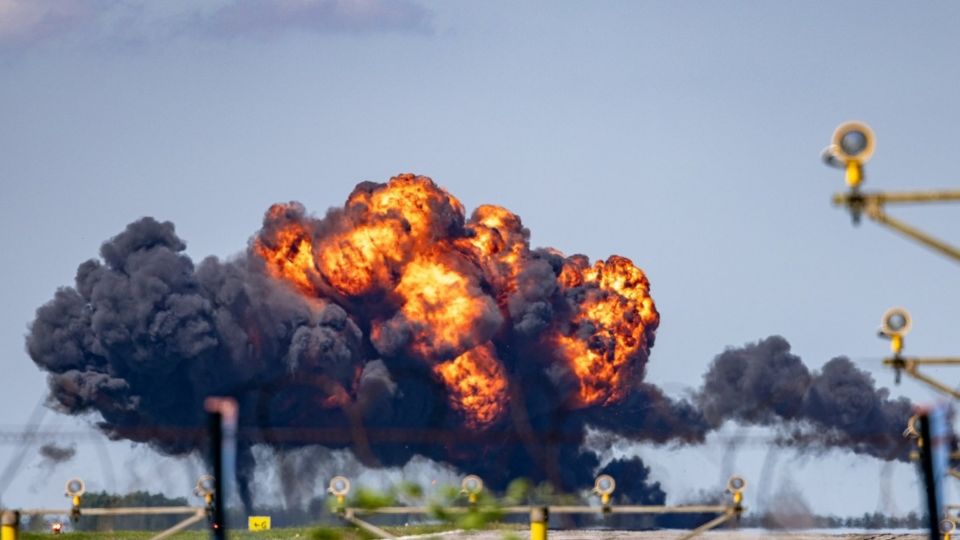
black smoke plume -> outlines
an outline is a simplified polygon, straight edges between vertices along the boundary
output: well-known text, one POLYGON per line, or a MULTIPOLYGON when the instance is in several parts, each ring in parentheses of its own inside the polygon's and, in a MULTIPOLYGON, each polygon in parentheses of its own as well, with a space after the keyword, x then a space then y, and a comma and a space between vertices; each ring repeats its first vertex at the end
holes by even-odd
MULTIPOLYGON (((902 458, 905 449, 898 437, 910 412, 906 400, 889 400, 886 390, 876 390, 870 377, 841 358, 829 362, 819 374, 810 372, 777 336, 718 356, 693 399, 674 400, 643 380, 647 349, 653 343, 658 318, 648 322, 642 336, 648 347, 636 349, 617 387, 594 381, 598 390, 619 398, 585 404, 576 400, 578 380, 571 366, 560 360, 554 335, 569 336, 605 359, 619 347, 616 333, 575 315, 585 302, 630 303, 593 283, 569 277, 590 266, 584 256, 565 257, 550 249, 528 249, 529 233, 512 214, 487 232, 498 253, 518 254, 523 263, 515 274, 499 259, 482 260, 460 247, 442 255, 443 263, 462 272, 481 314, 464 346, 494 351, 506 382, 505 413, 479 428, 470 424, 432 368, 464 351, 450 344, 418 338, 416 324, 400 310, 395 292, 373 288, 352 296, 333 286, 331 276, 308 272, 296 283, 277 278, 274 268, 305 254, 316 257, 318 246, 359 227, 388 223, 404 243, 418 230, 428 245, 458 246, 484 232, 481 208, 469 221, 456 200, 431 198, 414 206, 435 216, 426 228, 391 211, 372 217, 373 197, 384 185, 365 183, 358 186, 347 205, 320 219, 310 218, 299 204, 272 207, 246 252, 228 261, 210 257, 194 264, 171 223, 143 217, 103 244, 98 258, 79 265, 73 286, 59 289, 52 300, 38 309, 26 340, 29 356, 48 374, 51 406, 67 414, 99 413, 98 427, 112 438, 146 443, 164 454, 181 455, 205 449, 203 401, 207 396, 232 395, 240 406, 238 438, 238 487, 244 503, 250 507, 255 445, 266 445, 280 452, 313 445, 349 449, 367 466, 395 466, 421 455, 479 475, 494 489, 522 476, 572 491, 589 486, 600 465, 598 455, 583 446, 589 425, 637 441, 698 443, 725 421, 782 426, 784 443, 847 447, 885 459, 902 458), (284 237, 289 241, 279 260, 267 261, 262 252, 276 247, 284 237)), ((621 492, 633 501, 662 501, 660 485, 647 483, 642 462, 608 464, 635 472, 633 486, 621 492)), ((370 275, 394 283, 411 261, 385 257, 370 275)), ((404 178, 417 186, 437 190, 429 180, 404 178)), ((622 266, 625 259, 613 257, 605 264, 622 266)))
POLYGON ((907 398, 890 398, 887 388, 877 388, 870 374, 857 368, 847 357, 836 357, 827 362, 819 372, 811 372, 798 356, 791 354, 789 342, 779 336, 772 336, 756 343, 723 352, 714 359, 707 373, 697 401, 705 419, 714 428, 729 420, 741 423, 785 428, 784 436, 790 443, 845 448, 886 460, 907 460, 911 444, 902 436, 913 407, 907 398))

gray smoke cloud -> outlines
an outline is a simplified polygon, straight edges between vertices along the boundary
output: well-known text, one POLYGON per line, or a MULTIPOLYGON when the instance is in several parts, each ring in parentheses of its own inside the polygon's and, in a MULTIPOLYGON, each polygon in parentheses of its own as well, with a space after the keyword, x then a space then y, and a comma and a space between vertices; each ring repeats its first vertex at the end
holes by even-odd
POLYGON ((784 443, 826 447, 841 447, 887 460, 907 460, 911 443, 901 435, 912 412, 912 404, 905 398, 891 398, 887 388, 878 388, 870 374, 858 368, 846 357, 836 357, 827 362, 818 373, 809 370, 799 357, 790 352, 790 345, 782 336, 771 336, 761 341, 725 351, 716 357, 704 377, 704 383, 696 398, 704 418, 714 428, 729 420, 741 423, 785 428, 784 443))
POLYGON ((55 443, 46 443, 40 447, 38 452, 43 460, 42 465, 52 467, 70 461, 76 454, 76 445, 59 445, 55 443))

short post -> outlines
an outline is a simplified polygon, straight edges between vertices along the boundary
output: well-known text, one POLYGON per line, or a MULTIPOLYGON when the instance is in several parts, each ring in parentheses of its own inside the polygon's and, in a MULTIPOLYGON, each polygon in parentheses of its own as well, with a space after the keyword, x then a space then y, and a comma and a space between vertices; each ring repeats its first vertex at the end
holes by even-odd
POLYGON ((2 512, 0 516, 0 540, 19 540, 20 513, 16 511, 7 510, 2 512))
POLYGON ((547 507, 534 507, 531 509, 530 516, 531 540, 547 540, 549 516, 549 512, 547 507))
POLYGON ((216 540, 225 540, 224 514, 223 471, 222 446, 222 414, 218 411, 208 411, 208 427, 210 439, 210 453, 213 471, 213 512, 211 528, 212 538, 216 540))
MULTIPOLYGON (((212 479, 213 505, 212 512, 211 535, 214 540, 226 540, 226 525, 224 513, 226 494, 224 488, 224 422, 228 424, 232 439, 237 424, 238 406, 235 400, 229 397, 207 397, 204 405, 208 415, 208 426, 210 442, 211 465, 213 470, 212 479)), ((231 446, 231 451, 235 450, 231 446)))

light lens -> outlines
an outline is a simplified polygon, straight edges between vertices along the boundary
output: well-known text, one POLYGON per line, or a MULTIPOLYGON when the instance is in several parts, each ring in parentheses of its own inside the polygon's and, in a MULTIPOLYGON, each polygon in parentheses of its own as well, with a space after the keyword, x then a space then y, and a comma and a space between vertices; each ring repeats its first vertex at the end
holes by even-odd
POLYGON ((896 331, 902 330, 906 325, 906 319, 903 314, 899 313, 895 313, 890 316, 888 320, 888 324, 890 328, 896 331))
POLYGON ((867 142, 867 137, 862 131, 852 130, 842 136, 840 142, 840 146, 845 153, 851 156, 857 156, 866 149, 868 141, 867 142))
POLYGON ((734 492, 742 491, 746 485, 746 481, 742 477, 738 476, 733 476, 728 480, 727 489, 734 492))

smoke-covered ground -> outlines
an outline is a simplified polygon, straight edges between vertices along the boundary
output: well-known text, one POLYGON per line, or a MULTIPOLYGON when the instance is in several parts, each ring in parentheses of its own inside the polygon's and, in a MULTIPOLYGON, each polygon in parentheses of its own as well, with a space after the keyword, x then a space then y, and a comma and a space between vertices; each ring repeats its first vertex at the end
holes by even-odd
POLYGON ((240 405, 236 486, 247 508, 254 504, 251 486, 258 463, 274 466, 289 505, 310 494, 330 471, 320 470, 310 452, 344 450, 364 468, 401 468, 422 459, 444 464, 441 470, 476 472, 497 490, 521 476, 572 492, 590 484, 597 471, 615 472, 621 479, 616 496, 623 502, 663 503, 666 495, 638 457, 601 462, 600 450, 584 443, 589 429, 638 444, 697 444, 727 422, 771 427, 781 444, 807 449, 841 448, 885 460, 905 460, 910 445, 900 436, 912 408, 906 399, 893 399, 845 357, 832 358, 819 371, 808 368, 782 337, 773 336, 718 354, 697 389, 672 398, 644 378, 660 319, 647 278, 630 260, 616 255, 592 264, 584 255, 565 256, 550 248, 532 248, 519 216, 496 206, 480 206, 468 219, 462 204, 427 178, 404 174, 385 184, 359 183, 343 207, 314 218, 298 203, 273 205, 245 251, 231 259, 190 260, 173 224, 143 217, 103 244, 99 257, 80 264, 72 287, 63 287, 38 311, 26 344, 32 360, 49 374, 50 405, 67 414, 100 413, 98 427, 113 438, 146 443, 164 454, 182 455, 205 451, 204 398, 220 395, 233 396, 240 405))

